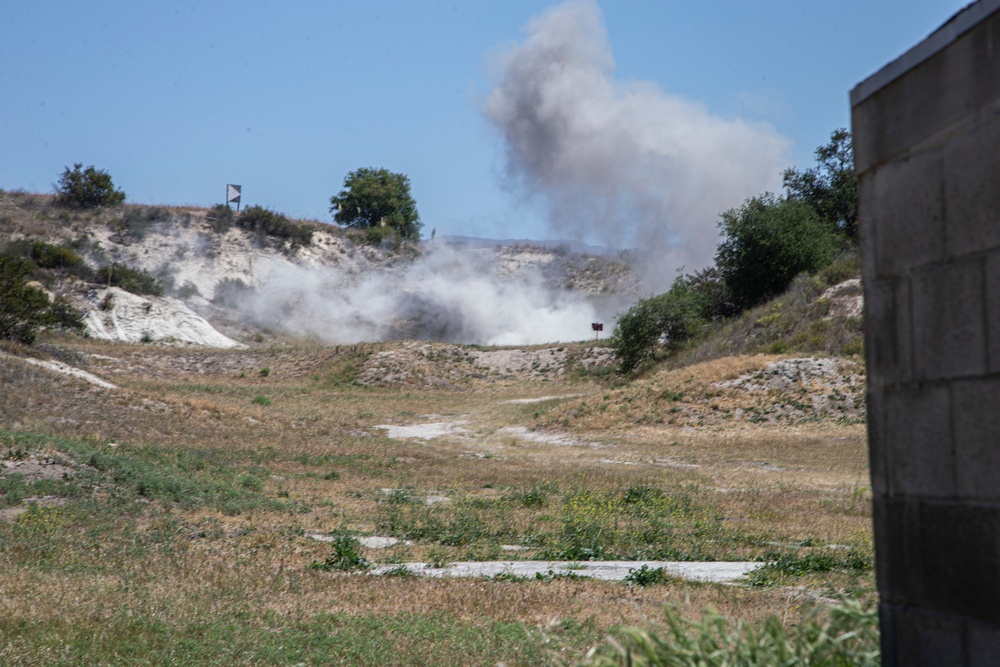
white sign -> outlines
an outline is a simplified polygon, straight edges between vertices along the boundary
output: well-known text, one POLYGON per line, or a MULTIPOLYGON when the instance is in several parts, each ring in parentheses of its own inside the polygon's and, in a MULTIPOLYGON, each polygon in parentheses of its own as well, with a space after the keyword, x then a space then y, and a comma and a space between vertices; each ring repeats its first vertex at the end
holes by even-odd
POLYGON ((238 204, 240 203, 241 190, 241 186, 237 185, 227 184, 227 203, 232 203, 234 202, 238 204))

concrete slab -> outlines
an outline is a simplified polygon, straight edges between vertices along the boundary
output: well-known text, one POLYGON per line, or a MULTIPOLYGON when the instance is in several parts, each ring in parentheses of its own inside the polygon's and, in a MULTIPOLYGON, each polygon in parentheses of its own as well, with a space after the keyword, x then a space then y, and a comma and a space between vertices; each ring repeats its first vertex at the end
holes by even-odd
POLYGON ((592 561, 578 562, 556 561, 485 561, 481 562, 454 562, 439 568, 430 566, 425 563, 408 563, 400 565, 387 565, 374 568, 368 573, 379 575, 402 566, 415 575, 441 578, 448 577, 490 577, 502 574, 531 578, 538 574, 554 573, 559 574, 574 574, 600 580, 621 581, 633 570, 646 566, 653 569, 662 567, 670 575, 693 581, 712 582, 726 582, 739 579, 765 563, 758 562, 683 562, 661 561, 592 561))

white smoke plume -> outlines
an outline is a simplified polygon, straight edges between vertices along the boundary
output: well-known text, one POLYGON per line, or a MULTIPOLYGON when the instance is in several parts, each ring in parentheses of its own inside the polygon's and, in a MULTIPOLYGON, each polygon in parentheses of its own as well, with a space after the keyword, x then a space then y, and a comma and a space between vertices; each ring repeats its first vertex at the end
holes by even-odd
POLYGON ((536 271, 520 271, 513 275, 502 275, 494 255, 441 246, 414 259, 383 270, 372 269, 351 276, 332 267, 308 268, 273 259, 260 263, 257 268, 259 279, 254 291, 241 297, 238 309, 254 323, 309 334, 328 342, 342 344, 403 338, 492 345, 529 344, 587 339, 596 316, 594 306, 577 293, 555 289, 536 271))
POLYGON ((636 247, 645 257, 645 288, 664 290, 681 265, 693 270, 709 265, 714 255, 720 213, 765 190, 777 190, 790 142, 768 125, 712 115, 702 104, 666 93, 650 82, 618 82, 601 11, 593 0, 569 0, 532 19, 526 26, 527 38, 497 58, 494 85, 483 106, 483 113, 503 137, 509 182, 529 196, 540 196, 548 207, 550 224, 560 233, 582 238, 595 236, 608 245, 636 247))

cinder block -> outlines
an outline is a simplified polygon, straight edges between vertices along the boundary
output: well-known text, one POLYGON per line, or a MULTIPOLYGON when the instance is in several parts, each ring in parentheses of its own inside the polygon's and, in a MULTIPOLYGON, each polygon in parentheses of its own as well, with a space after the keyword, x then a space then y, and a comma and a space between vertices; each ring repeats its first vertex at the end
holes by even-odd
POLYGON ((986 308, 989 369, 992 373, 1000 372, 1000 250, 994 250, 987 258, 985 262, 985 290, 986 308))
POLYGON ((916 498, 876 496, 873 503, 873 520, 875 531, 875 555, 877 583, 882 601, 895 604, 919 604, 925 599, 923 560, 919 551, 923 542, 920 501, 916 498))
POLYGON ((996 14, 958 39, 946 48, 891 82, 873 95, 852 108, 852 125, 856 171, 864 173, 881 163, 899 156, 919 142, 932 143, 932 137, 1000 97, 1000 70, 994 63, 996 34, 1000 34, 1000 17, 996 14))
POLYGON ((866 350, 869 386, 879 389, 908 381, 913 377, 912 354, 912 323, 910 301, 911 282, 907 279, 866 281, 864 285, 865 293, 866 350))
POLYGON ((952 387, 952 402, 954 418, 954 442, 956 466, 956 477, 959 491, 964 497, 988 500, 1000 500, 1000 378, 994 378, 960 381, 955 382, 952 387))
POLYGON ((945 257, 945 239, 943 185, 944 181, 942 152, 939 148, 921 154, 905 156, 886 163, 873 172, 875 203, 871 206, 876 227, 875 231, 877 275, 884 278, 904 274, 945 257))
POLYGON ((965 663, 965 656, 962 625, 959 620, 943 615, 909 607, 896 606, 893 610, 893 622, 896 640, 895 644, 896 662, 891 664, 910 667, 962 667, 965 663))
POLYGON ((862 265, 862 274, 864 282, 874 281, 876 277, 876 242, 878 222, 877 215, 879 207, 876 197, 874 171, 859 176, 858 187, 858 233, 860 253, 862 265))
POLYGON ((966 627, 966 638, 968 653, 968 667, 1000 667, 1000 627, 976 623, 968 623, 966 627))
POLYGON ((888 666, 897 665, 896 636, 894 618, 894 606, 883 601, 879 602, 879 616, 880 634, 881 656, 882 664, 888 666))
POLYGON ((954 614, 987 623, 1000 623, 1000 560, 998 552, 998 532, 1000 528, 1000 508, 954 501, 925 501, 921 502, 920 523, 921 544, 918 549, 922 561, 924 601, 922 605, 940 612, 954 614))
POLYGON ((869 386, 866 396, 868 440, 871 485, 873 494, 877 496, 887 494, 889 490, 888 472, 890 463, 887 448, 885 444, 885 423, 882 399, 883 390, 876 390, 869 386))
POLYGON ((957 257, 989 249, 1000 247, 1000 147, 1000 118, 985 125, 949 139, 944 148, 944 182, 947 249, 949 257, 957 257))
POLYGON ((951 428, 950 391, 947 385, 920 384, 886 390, 883 397, 884 413, 884 431, 882 445, 888 466, 889 493, 927 497, 945 497, 955 494, 955 467, 951 428))
POLYGON ((914 378, 920 380, 974 376, 986 373, 985 288, 983 260, 974 259, 941 266, 916 274, 912 281, 912 310, 914 378))

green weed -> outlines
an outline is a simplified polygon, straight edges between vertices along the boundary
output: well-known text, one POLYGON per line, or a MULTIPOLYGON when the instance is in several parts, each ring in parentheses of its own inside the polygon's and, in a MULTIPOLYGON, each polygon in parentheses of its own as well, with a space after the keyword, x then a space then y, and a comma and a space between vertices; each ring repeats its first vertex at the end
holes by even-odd
POLYGON ((725 618, 710 609, 704 612, 700 621, 688 621, 672 610, 667 611, 668 632, 663 636, 642 629, 626 629, 621 635, 590 655, 584 664, 590 667, 645 666, 694 667, 719 667, 737 665, 772 667, 791 665, 811 665, 819 667, 841 667, 845 666, 876 667, 880 665, 879 630, 877 609, 864 607, 854 601, 845 601, 828 609, 825 620, 820 620, 818 610, 807 613, 800 622, 786 625, 774 615, 755 625, 725 618))

